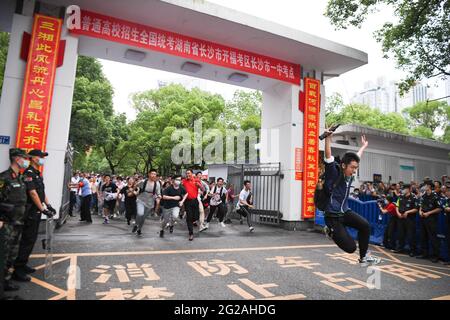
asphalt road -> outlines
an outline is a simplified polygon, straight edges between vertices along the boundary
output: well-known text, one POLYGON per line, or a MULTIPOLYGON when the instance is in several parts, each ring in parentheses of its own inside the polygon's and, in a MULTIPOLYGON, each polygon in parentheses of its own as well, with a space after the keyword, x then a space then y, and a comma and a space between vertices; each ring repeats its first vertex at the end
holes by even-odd
POLYGON ((247 227, 236 221, 224 228, 212 221, 210 230, 197 234, 193 242, 187 240, 187 229, 183 221, 177 224, 173 234, 166 232, 164 239, 158 237, 159 223, 155 218, 147 219, 141 238, 131 233, 131 228, 122 220, 111 221, 110 225, 103 225, 100 217, 94 217, 94 223, 90 225, 79 222, 76 216, 55 232, 54 241, 52 276, 45 278, 45 256, 41 247, 41 234, 29 264, 38 268, 30 283, 20 283, 21 288, 18 294, 26 299, 79 300, 114 299, 184 299, 188 300, 275 299, 388 299, 410 300, 417 299, 450 299, 450 267, 392 253, 382 248, 371 245, 372 254, 381 257, 383 261, 377 268, 362 268, 356 263, 357 255, 344 253, 321 234, 313 232, 287 231, 277 227, 256 225, 254 233, 249 233, 247 227))

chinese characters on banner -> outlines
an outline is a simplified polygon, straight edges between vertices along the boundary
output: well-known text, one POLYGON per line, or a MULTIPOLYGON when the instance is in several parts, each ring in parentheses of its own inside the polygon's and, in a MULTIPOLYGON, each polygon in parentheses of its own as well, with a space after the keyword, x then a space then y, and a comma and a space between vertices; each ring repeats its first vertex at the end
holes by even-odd
POLYGON ((50 114, 54 84, 55 74, 56 70, 62 23, 61 19, 35 14, 28 57, 21 103, 17 133, 16 146, 24 149, 28 152, 32 149, 36 149, 45 150, 50 114))
POLYGON ((305 97, 303 141, 303 161, 303 177, 302 200, 302 219, 314 218, 315 214, 314 197, 315 188, 318 178, 318 154, 319 144, 318 135, 320 114, 319 110, 320 106, 320 82, 321 81, 309 78, 305 78, 304 83, 305 93, 305 97))
POLYGON ((303 149, 301 148, 295 148, 295 180, 302 180, 303 170, 302 159, 303 161, 303 149))
POLYGON ((221 66, 280 80, 298 85, 300 84, 300 65, 253 53, 190 37, 119 19, 83 10, 81 12, 81 28, 75 28, 70 31, 71 33, 104 39, 146 49, 155 50, 161 52, 215 65, 221 66))

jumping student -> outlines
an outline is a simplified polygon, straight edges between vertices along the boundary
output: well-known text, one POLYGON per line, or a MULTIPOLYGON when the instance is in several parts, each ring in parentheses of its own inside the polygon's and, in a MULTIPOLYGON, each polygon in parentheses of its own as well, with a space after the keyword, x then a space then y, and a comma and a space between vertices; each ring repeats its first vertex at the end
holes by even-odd
POLYGON ((358 168, 363 151, 367 148, 368 142, 363 134, 361 138, 362 145, 357 154, 348 151, 343 157, 341 163, 336 162, 331 152, 331 140, 332 132, 327 130, 328 135, 325 139, 325 180, 324 187, 331 196, 325 210, 325 220, 326 226, 325 231, 341 249, 348 253, 352 253, 356 251, 356 246, 355 242, 348 232, 346 227, 350 227, 358 230, 359 253, 360 257, 359 262, 361 266, 366 266, 380 263, 381 260, 368 254, 368 249, 370 233, 370 227, 368 221, 353 211, 348 206, 348 200, 351 186, 358 168))

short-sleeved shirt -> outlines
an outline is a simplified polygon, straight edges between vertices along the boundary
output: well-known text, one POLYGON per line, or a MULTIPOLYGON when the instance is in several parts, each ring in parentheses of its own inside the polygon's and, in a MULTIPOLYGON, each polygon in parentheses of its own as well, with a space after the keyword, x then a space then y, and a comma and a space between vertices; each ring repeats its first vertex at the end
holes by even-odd
POLYGON ((136 202, 137 197, 134 193, 134 192, 140 190, 136 187, 130 187, 127 185, 126 185, 120 190, 120 194, 122 194, 123 195, 125 204, 136 202))
MULTIPOLYGON (((45 202, 45 191, 44 180, 39 170, 35 169, 35 168, 31 166, 24 172, 25 178, 24 178, 27 190, 29 192, 35 189, 37 193, 41 202, 45 202)), ((36 206, 31 198, 32 197, 28 197, 28 203, 33 204, 31 205, 36 206)))
MULTIPOLYGON (((72 177, 71 180, 71 184, 78 184, 80 180, 80 178, 78 177, 72 177)), ((78 188, 76 187, 74 187, 69 190, 72 192, 77 192, 78 190, 78 188)))
POLYGON ((169 209, 180 206, 179 205, 179 203, 183 197, 186 193, 186 192, 182 186, 178 187, 180 188, 176 188, 173 186, 169 186, 168 188, 164 189, 163 193, 163 197, 164 195, 173 197, 176 196, 180 196, 180 200, 164 200, 163 202, 163 206, 165 209, 169 209))
POLYGON ((409 197, 403 196, 405 195, 399 197, 398 204, 399 212, 402 213, 413 209, 417 209, 419 206, 419 202, 417 198, 417 197, 412 194, 411 193, 409 197))
POLYGON ((433 192, 429 195, 426 193, 421 197, 420 204, 421 207, 423 212, 428 212, 440 207, 440 200, 438 195, 434 192, 433 192))
POLYGON ((396 208, 397 208, 395 204, 391 202, 392 203, 390 203, 386 206, 385 210, 389 211, 387 212, 390 216, 395 217, 397 216, 396 208))
POLYGON ((184 188, 187 194, 188 194, 187 199, 192 200, 198 198, 199 192, 197 183, 201 183, 199 182, 201 181, 196 178, 194 178, 189 180, 187 179, 183 179, 182 182, 184 188))
POLYGON ((115 199, 113 195, 117 193, 117 186, 113 183, 111 181, 109 185, 104 184, 102 187, 102 192, 106 193, 105 194, 105 201, 115 201, 115 199))
POLYGON ((84 197, 88 196, 92 194, 91 187, 89 180, 85 178, 82 178, 79 183, 81 191, 81 196, 84 197))
POLYGON ((155 206, 155 201, 156 199, 161 197, 161 184, 158 180, 154 182, 146 179, 142 181, 139 185, 140 190, 141 192, 137 198, 137 199, 140 203, 144 204, 144 206, 152 210, 155 206), (156 182, 156 187, 155 185, 156 182))
POLYGON ((223 203, 224 205, 226 198, 227 190, 225 187, 219 188, 216 186, 212 188, 211 193, 214 195, 211 197, 210 204, 212 206, 216 206, 223 203))
POLYGON ((236 207, 238 208, 236 209, 240 209, 241 205, 240 204, 240 200, 247 201, 248 198, 251 192, 251 190, 246 190, 245 188, 243 189, 242 189, 239 195, 239 200, 236 207))

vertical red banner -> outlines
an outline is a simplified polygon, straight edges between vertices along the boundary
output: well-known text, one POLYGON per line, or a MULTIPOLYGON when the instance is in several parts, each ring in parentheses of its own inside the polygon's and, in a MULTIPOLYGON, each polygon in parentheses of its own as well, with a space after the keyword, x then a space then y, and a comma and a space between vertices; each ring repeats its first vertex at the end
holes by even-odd
POLYGON ((63 21, 59 19, 38 14, 35 14, 29 50, 20 110, 18 122, 16 141, 16 146, 26 150, 27 152, 33 149, 45 150, 47 137, 51 106, 54 86, 55 74, 58 61, 58 55, 61 31, 63 21))
POLYGON ((303 154, 303 177, 302 200, 302 219, 314 218, 315 214, 314 197, 315 188, 318 178, 319 141, 318 139, 320 115, 320 81, 312 78, 305 78, 304 81, 305 103, 304 107, 303 154))

